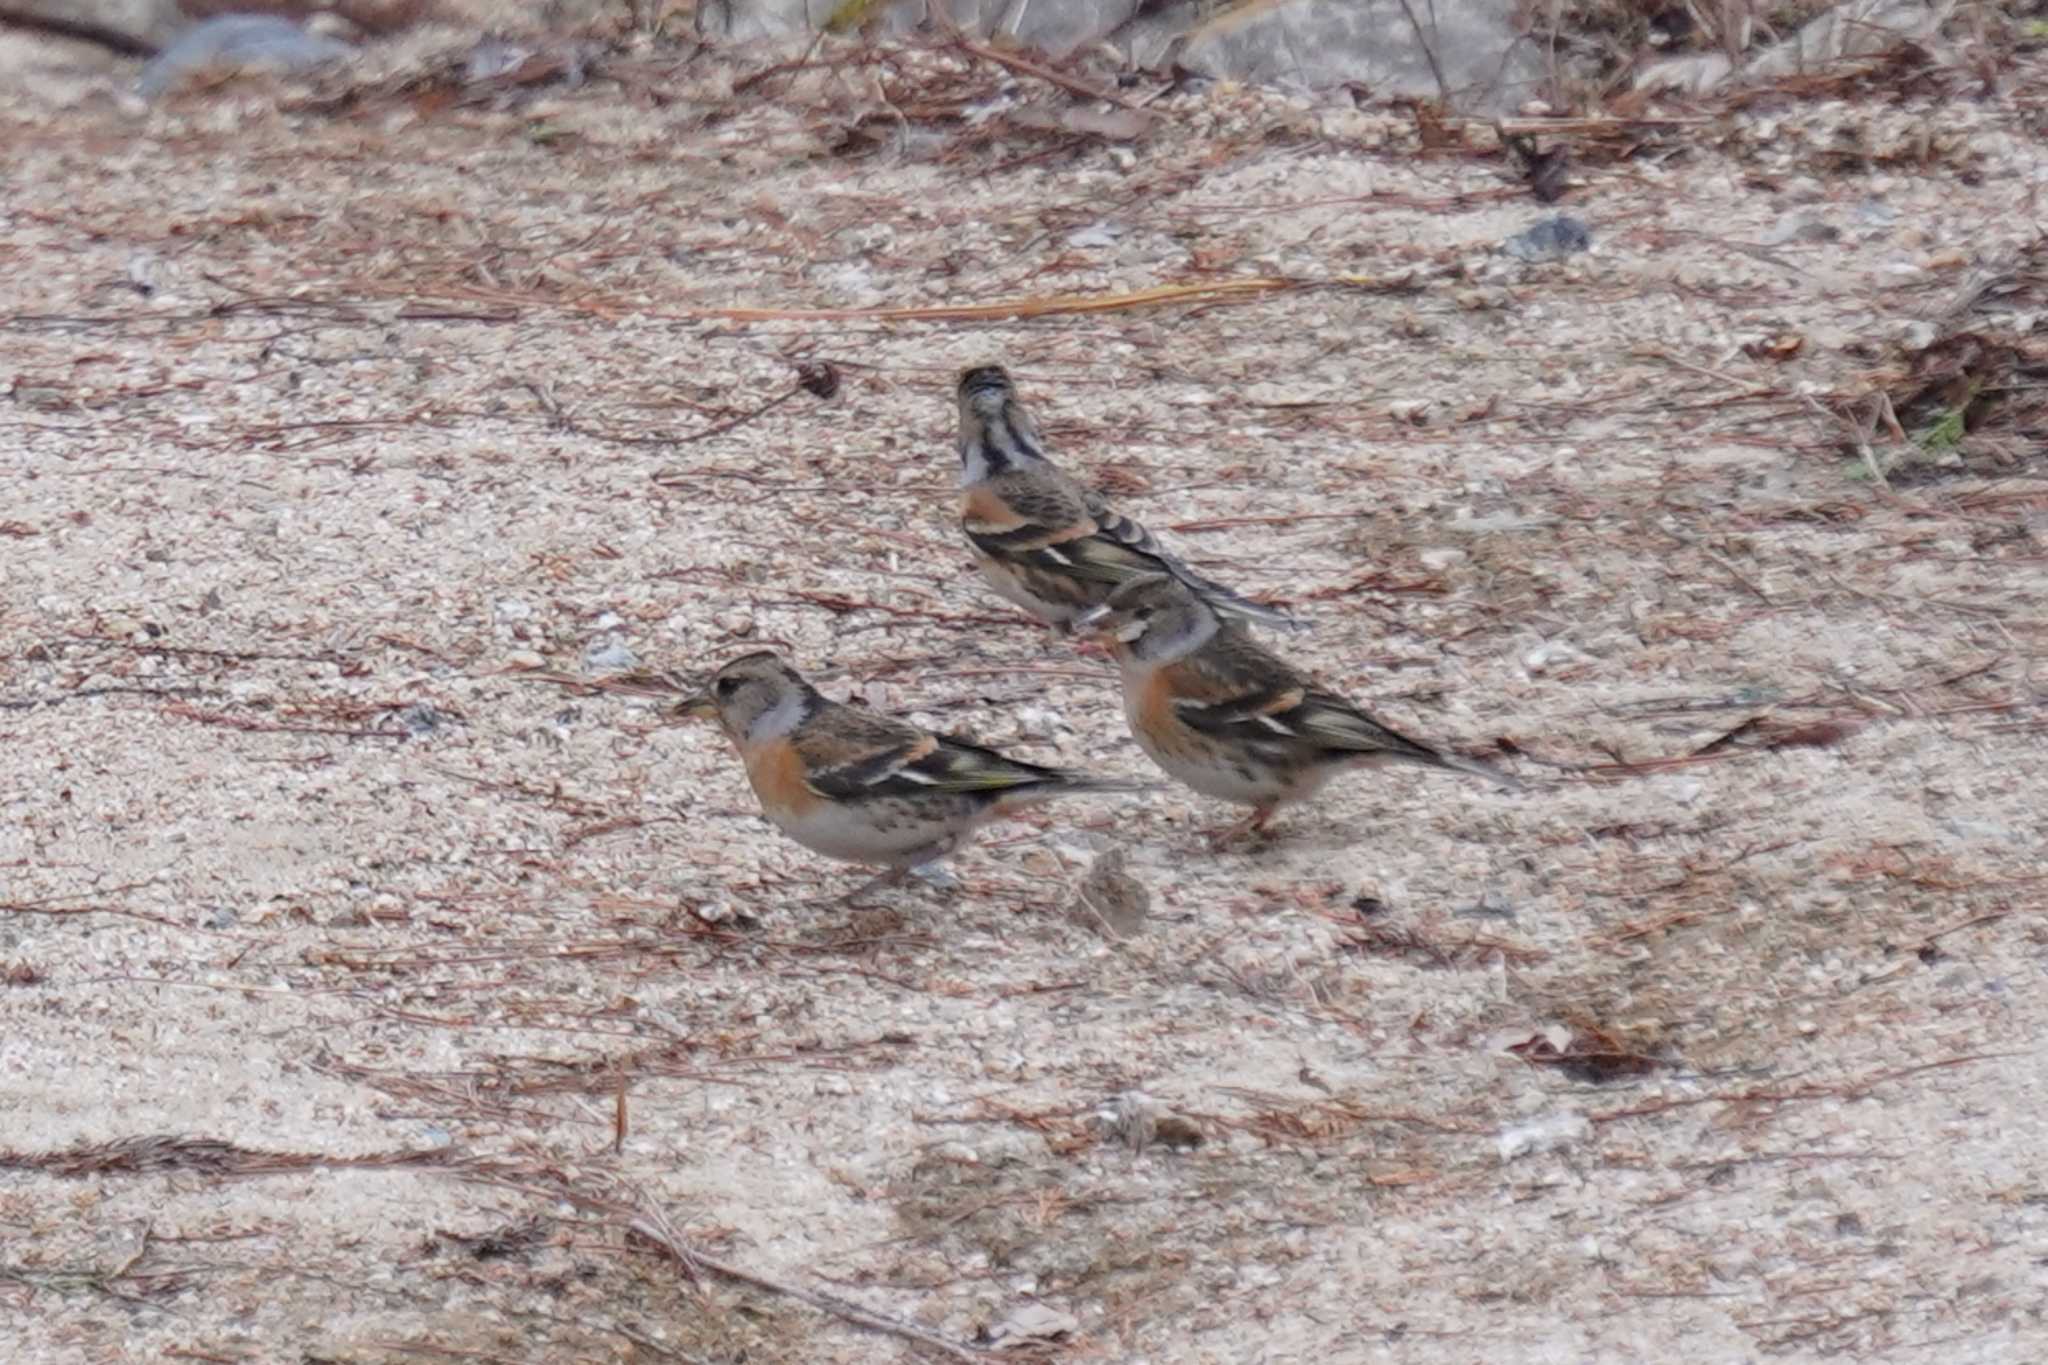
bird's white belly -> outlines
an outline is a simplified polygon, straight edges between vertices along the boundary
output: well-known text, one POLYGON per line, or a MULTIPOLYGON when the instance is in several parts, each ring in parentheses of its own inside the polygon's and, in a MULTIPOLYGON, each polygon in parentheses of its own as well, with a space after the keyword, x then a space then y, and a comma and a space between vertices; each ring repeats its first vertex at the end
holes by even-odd
POLYGON ((845 861, 880 866, 913 866, 945 855, 972 828, 972 821, 952 822, 924 817, 906 810, 897 802, 866 802, 855 805, 825 802, 803 812, 773 811, 769 817, 787 836, 818 854, 845 861))

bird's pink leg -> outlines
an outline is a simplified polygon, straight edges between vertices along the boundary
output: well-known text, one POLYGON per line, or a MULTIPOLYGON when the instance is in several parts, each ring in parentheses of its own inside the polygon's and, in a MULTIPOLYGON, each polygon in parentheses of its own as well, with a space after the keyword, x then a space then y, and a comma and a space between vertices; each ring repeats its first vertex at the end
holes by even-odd
POLYGON ((1263 832, 1277 809, 1277 805, 1260 805, 1255 807, 1250 815, 1212 836, 1210 841, 1212 848, 1222 848, 1244 835, 1263 832))

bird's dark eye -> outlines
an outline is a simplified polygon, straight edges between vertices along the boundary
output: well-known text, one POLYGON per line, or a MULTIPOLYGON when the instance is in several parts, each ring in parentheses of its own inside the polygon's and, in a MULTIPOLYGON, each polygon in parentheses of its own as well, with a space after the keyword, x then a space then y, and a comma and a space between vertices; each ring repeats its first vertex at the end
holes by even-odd
POLYGON ((720 678, 714 685, 714 691, 720 698, 730 698, 738 690, 739 682, 736 678, 720 678))

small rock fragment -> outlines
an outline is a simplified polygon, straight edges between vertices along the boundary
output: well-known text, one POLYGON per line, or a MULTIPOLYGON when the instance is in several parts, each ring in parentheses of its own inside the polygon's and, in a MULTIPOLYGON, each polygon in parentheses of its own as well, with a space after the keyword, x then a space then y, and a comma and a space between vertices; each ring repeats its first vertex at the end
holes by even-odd
POLYGON ((1590 231, 1582 222, 1568 215, 1561 214, 1537 222, 1523 232, 1507 239, 1501 246, 1506 253, 1526 261, 1551 261, 1589 250, 1592 243, 1590 231))
POLYGON ((1581 657, 1578 651, 1564 641, 1548 641, 1526 652, 1521 661, 1525 671, 1533 676, 1543 674, 1556 665, 1572 661, 1581 657))
POLYGON ((910 875, 941 893, 958 891, 962 885, 960 878, 950 870, 938 864, 927 864, 923 866, 911 869, 910 875))
POLYGON ((1906 351, 1915 353, 1929 349, 1939 337, 1940 331, 1936 324, 1930 321, 1915 319, 1901 324, 1898 329, 1900 343, 1906 351))
POLYGON ((1080 249, 1102 249, 1114 246, 1123 235, 1125 230, 1121 224, 1105 221, 1099 221, 1069 233, 1066 240, 1068 245, 1080 249))
POLYGON ((982 1336, 985 1342, 999 1350, 1012 1349, 1029 1349, 1046 1343, 1059 1341, 1079 1331, 1081 1324, 1075 1316, 1040 1303, 1025 1303, 1016 1309, 1003 1321, 986 1328, 982 1336))
POLYGON ((1565 1111, 1526 1123, 1503 1128, 1498 1135, 1497 1142, 1500 1160, 1505 1163, 1526 1155, 1563 1149, 1592 1136, 1592 1127, 1585 1115, 1576 1111, 1565 1111))
POLYGON ((430 703, 420 702, 401 709, 393 717, 411 739, 422 739, 439 731, 447 722, 447 717, 430 703))
POLYGON ((723 924, 735 918, 738 911, 731 901, 720 899, 692 906, 689 911, 697 920, 705 924, 714 926, 723 924))
POLYGON ((1776 225, 1759 239, 1759 244, 1768 247, 1800 242, 1819 243, 1837 240, 1841 236, 1840 229, 1802 212, 1793 212, 1782 217, 1776 225))
POLYGON ((593 643, 584 651, 583 662, 585 671, 594 673, 632 670, 640 664, 636 653, 628 647, 614 640, 593 643))
POLYGON ((1516 912, 1513 904, 1497 891, 1490 888, 1483 891, 1477 900, 1468 906, 1452 909, 1453 916, 1469 918, 1489 918, 1511 920, 1515 918, 1516 912))
POLYGON ((493 36, 486 36, 478 41, 462 58, 462 79, 469 84, 476 84, 505 75, 518 69, 535 54, 533 48, 493 36))

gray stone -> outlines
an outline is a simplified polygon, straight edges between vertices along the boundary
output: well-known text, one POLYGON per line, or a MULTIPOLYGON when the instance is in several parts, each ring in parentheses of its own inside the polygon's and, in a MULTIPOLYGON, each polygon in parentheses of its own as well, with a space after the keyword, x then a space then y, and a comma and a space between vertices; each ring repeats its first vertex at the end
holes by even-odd
MULTIPOLYGON (((1138 14, 1141 0, 952 0, 944 7, 952 22, 969 35, 1062 57, 1110 35, 1138 14)), ((702 0, 698 12, 699 28, 711 36, 743 41, 812 33, 838 16, 859 15, 863 23, 871 21, 882 34, 900 34, 935 22, 927 0, 879 0, 863 10, 852 0, 702 0)))
POLYGON ((1589 229, 1579 220, 1568 215, 1559 215, 1540 220, 1524 231, 1509 238, 1503 244, 1503 251, 1525 261, 1550 261, 1590 249, 1591 237, 1589 229))
POLYGON ((1536 47, 1522 41, 1511 0, 1397 0, 1357 0, 1339 5, 1307 0, 1230 11, 1193 26, 1177 28, 1178 10, 1129 26, 1133 59, 1147 66, 1150 46, 1182 38, 1177 63, 1194 74, 1310 89, 1358 83, 1376 97, 1446 95, 1460 109, 1507 112, 1533 96, 1544 74, 1536 47))
POLYGON ((604 640, 591 643, 584 651, 583 662, 585 671, 594 673, 630 670, 637 667, 640 661, 636 653, 626 645, 616 640, 604 640))
POLYGON ((950 8, 954 21, 972 33, 1016 43, 1060 58, 1109 36, 1136 16, 1140 8, 1139 0, 952 0, 950 8))
MULTIPOLYGON (((1061 57, 1107 42, 1136 68, 1152 69, 1175 63, 1195 75, 1309 89, 1359 83, 1377 97, 1449 95, 1460 109, 1506 112, 1531 97, 1545 73, 1536 47, 1521 40, 1513 0, 1382 0, 1288 0, 1282 3, 1220 7, 1211 0, 1174 0, 1146 5, 1137 0, 949 0, 952 21, 972 37, 1061 57)), ((928 0, 880 0, 863 12, 850 8, 850 0, 702 0, 698 23, 707 36, 736 40, 783 38, 813 32, 836 17, 856 13, 886 35, 934 24, 928 0)))
POLYGON ((420 702, 408 706, 396 712, 393 717, 403 729, 408 738, 416 740, 426 738, 440 731, 449 719, 430 703, 420 702))
POLYGON ((188 76, 200 71, 224 67, 296 72, 353 56, 356 50, 349 44, 307 31, 290 20, 269 15, 237 14, 218 16, 191 27, 145 65, 135 88, 146 99, 155 99, 188 76))
POLYGON ((1703 92, 1728 84, 1767 81, 1825 67, 1832 62, 1876 54, 1906 44, 1928 47, 1937 45, 1940 31, 1956 7, 1956 0, 1846 0, 1811 19, 1790 37, 1742 56, 1739 64, 1721 51, 1687 54, 1647 65, 1635 79, 1637 89, 1703 92))

